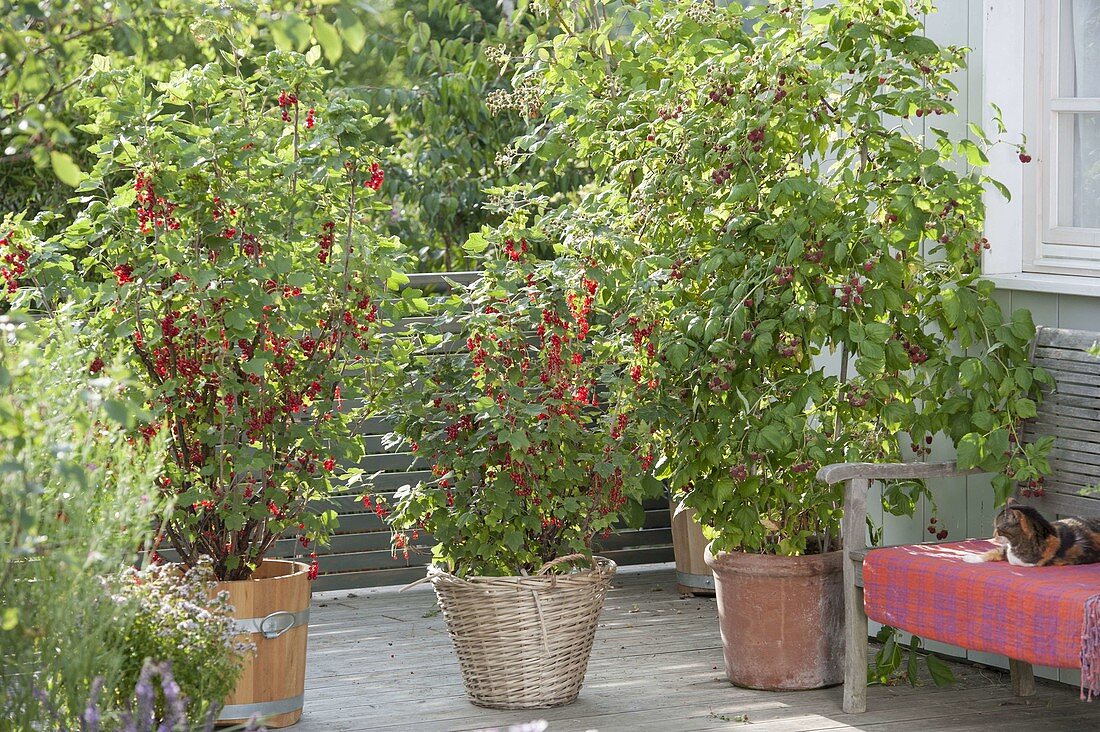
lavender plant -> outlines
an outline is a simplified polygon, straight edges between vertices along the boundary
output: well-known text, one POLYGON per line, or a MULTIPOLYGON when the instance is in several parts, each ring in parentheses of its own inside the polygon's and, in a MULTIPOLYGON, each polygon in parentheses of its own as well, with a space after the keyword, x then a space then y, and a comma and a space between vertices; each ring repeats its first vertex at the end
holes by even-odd
MULTIPOLYGON (((112 595, 115 604, 134 618, 120 633, 116 644, 124 653, 118 697, 121 706, 130 688, 139 688, 149 672, 149 658, 171 666, 173 689, 189 698, 190 721, 197 723, 220 710, 221 703, 232 691, 240 675, 242 661, 253 646, 239 641, 235 631, 227 593, 214 593, 215 583, 212 561, 207 558, 193 567, 183 568, 179 565, 151 566, 143 570, 128 569, 116 580, 112 595)), ((174 713, 173 698, 166 692, 155 704, 159 716, 171 718, 174 713)))
MULTIPOLYGON (((184 695, 169 662, 155 663, 147 660, 143 665, 126 709, 117 715, 103 709, 100 704, 105 681, 99 676, 92 683, 89 699, 77 723, 69 726, 54 709, 48 709, 59 732, 156 732, 188 732, 201 729, 205 732, 212 732, 216 721, 216 710, 211 709, 204 716, 201 725, 192 727, 193 714, 189 714, 190 700, 184 695), (157 696, 163 700, 161 715, 157 713, 157 696)), ((265 728, 252 719, 246 725, 229 728, 223 728, 223 732, 264 732, 265 728)), ((38 692, 38 696, 48 705, 45 693, 38 692)))

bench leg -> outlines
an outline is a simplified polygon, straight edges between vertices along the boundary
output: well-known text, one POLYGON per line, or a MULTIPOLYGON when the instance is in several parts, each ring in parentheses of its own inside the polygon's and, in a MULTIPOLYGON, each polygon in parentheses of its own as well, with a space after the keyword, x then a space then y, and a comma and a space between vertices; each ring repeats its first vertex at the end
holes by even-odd
POLYGON ((1011 687, 1012 691, 1015 696, 1026 697, 1034 695, 1036 691, 1035 681, 1032 664, 1014 659, 1009 659, 1009 664, 1011 687))
POLYGON ((866 711, 868 652, 868 621, 864 607, 864 590, 853 582, 845 582, 845 611, 846 636, 845 651, 845 677, 843 693, 843 712, 848 713, 862 713, 866 711))

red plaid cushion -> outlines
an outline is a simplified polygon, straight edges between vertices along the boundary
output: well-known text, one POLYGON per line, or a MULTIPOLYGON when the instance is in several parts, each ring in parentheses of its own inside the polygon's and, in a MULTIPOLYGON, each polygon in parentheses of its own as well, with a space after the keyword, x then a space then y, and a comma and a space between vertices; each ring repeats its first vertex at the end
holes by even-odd
POLYGON ((874 620, 928 638, 974 650, 996 653, 1038 665, 1067 668, 1081 668, 1086 601, 1100 594, 1100 564, 1065 567, 1016 567, 1004 562, 970 564, 963 561, 964 556, 986 551, 994 547, 993 542, 972 540, 942 544, 902 546, 870 550, 863 566, 866 614, 874 620))

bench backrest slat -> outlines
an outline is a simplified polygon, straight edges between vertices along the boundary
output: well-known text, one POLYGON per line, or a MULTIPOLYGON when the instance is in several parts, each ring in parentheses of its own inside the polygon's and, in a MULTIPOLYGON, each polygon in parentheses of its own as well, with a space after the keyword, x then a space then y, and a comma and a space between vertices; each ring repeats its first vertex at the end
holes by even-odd
POLYGON ((1088 352, 1100 339, 1100 333, 1077 330, 1039 328, 1032 361, 1052 374, 1057 384, 1055 389, 1046 393, 1038 409, 1038 416, 1025 424, 1025 437, 1031 441, 1040 436, 1052 436, 1057 438, 1051 458, 1052 476, 1048 479, 1045 497, 1022 499, 1049 515, 1100 514, 1100 492, 1082 495, 1084 491, 1100 484, 1100 359, 1088 352))

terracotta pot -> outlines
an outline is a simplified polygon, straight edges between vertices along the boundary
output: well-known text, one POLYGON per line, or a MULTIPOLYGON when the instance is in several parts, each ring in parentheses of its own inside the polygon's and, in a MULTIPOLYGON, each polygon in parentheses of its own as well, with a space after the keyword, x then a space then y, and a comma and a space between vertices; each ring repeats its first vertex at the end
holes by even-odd
POLYGON ((242 638, 255 644, 255 652, 246 659, 244 669, 236 688, 227 700, 218 721, 219 725, 243 723, 254 714, 260 714, 266 727, 276 728, 294 725, 302 715, 311 585, 308 576, 309 566, 299 562, 265 559, 248 580, 219 582, 216 591, 227 591, 242 638))
POLYGON ((708 542, 704 536, 702 528, 696 520, 694 511, 681 504, 670 503, 672 539, 676 569, 677 588, 681 594, 688 594, 710 596, 715 596, 713 575, 705 560, 705 551, 708 542))
POLYGON ((708 545, 705 557, 714 574, 727 677, 733 684, 753 689, 776 690, 815 689, 842 683, 844 654, 843 637, 844 617, 841 551, 796 557, 723 552, 715 556, 708 545))

